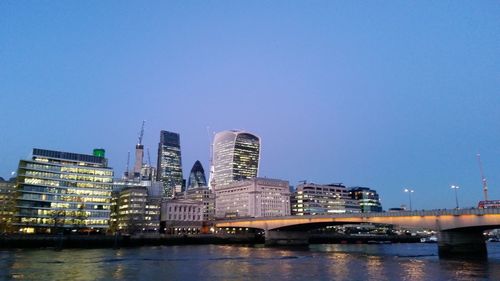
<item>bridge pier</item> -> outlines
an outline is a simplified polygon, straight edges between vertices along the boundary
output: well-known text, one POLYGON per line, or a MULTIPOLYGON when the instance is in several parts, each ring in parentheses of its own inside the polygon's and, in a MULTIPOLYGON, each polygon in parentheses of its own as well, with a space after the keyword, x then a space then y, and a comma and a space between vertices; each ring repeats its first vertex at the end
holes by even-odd
POLYGON ((302 231, 303 232, 295 231, 279 231, 265 230, 265 246, 288 246, 295 245, 293 246, 304 245, 309 245, 309 233, 302 231))
POLYGON ((440 231, 438 234, 438 251, 439 257, 448 258, 487 258, 487 248, 483 234, 481 230, 465 230, 461 231, 456 230, 452 231, 440 231))

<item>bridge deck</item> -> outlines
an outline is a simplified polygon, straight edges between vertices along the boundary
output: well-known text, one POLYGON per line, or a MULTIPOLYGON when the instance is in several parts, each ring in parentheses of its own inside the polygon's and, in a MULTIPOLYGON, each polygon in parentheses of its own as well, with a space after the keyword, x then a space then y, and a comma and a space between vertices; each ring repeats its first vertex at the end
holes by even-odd
POLYGON ((417 227, 440 230, 473 227, 477 227, 486 228, 490 226, 493 228, 500 227, 500 209, 445 209, 441 210, 404 211, 394 212, 362 213, 348 213, 325 215, 291 216, 276 217, 242 218, 216 221, 216 227, 248 227, 264 229, 275 229, 293 226, 293 225, 314 224, 343 223, 376 223, 397 225, 405 227, 417 227))

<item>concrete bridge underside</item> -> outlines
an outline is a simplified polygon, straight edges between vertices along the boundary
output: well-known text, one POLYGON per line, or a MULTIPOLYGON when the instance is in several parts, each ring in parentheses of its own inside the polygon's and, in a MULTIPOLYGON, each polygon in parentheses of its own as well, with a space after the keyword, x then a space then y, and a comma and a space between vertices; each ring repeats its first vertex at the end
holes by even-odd
POLYGON ((262 218, 252 218, 220 221, 216 222, 216 227, 239 227, 261 229, 265 231, 266 239, 266 244, 303 244, 308 243, 308 231, 329 225, 369 223, 394 225, 405 228, 418 228, 438 231, 438 243, 439 255, 443 257, 468 255, 466 256, 487 256, 486 246, 482 232, 488 229, 500 228, 500 209, 465 209, 463 210, 437 210, 427 211, 370 213, 354 214, 342 214, 314 216, 297 216, 262 218))

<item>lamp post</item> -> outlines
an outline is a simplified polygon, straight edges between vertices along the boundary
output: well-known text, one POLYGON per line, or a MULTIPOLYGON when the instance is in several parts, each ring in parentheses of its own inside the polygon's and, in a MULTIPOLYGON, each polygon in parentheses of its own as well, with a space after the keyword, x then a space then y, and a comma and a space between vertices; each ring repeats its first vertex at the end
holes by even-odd
POLYGON ((407 192, 409 196, 409 201, 410 211, 412 211, 412 204, 411 195, 414 191, 414 190, 406 188, 405 187, 404 192, 407 192))
POLYGON ((457 209, 459 209, 459 205, 458 200, 457 190, 459 189, 459 186, 453 185, 451 185, 451 189, 453 189, 455 194, 456 208, 457 209))

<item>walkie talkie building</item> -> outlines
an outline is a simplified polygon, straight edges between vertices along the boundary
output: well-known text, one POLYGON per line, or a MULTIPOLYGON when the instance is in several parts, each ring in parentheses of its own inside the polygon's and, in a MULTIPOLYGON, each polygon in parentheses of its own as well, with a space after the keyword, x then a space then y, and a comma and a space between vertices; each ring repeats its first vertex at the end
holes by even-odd
POLYGON ((211 187, 215 189, 219 186, 224 186, 232 182, 247 179, 258 177, 258 172, 260 153, 260 138, 253 134, 243 131, 232 130, 217 133, 214 137, 213 146, 213 151, 211 183, 211 187))

